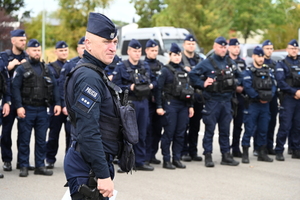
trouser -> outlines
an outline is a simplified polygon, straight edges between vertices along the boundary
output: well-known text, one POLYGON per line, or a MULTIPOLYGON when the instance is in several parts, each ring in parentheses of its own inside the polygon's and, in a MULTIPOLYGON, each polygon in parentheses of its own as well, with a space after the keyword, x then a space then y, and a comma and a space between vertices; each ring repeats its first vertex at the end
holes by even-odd
POLYGON ((46 154, 46 134, 49 123, 49 119, 46 107, 24 106, 26 113, 26 118, 18 118, 19 141, 19 159, 20 167, 29 167, 30 142, 31 135, 32 129, 34 129, 35 137, 35 167, 41 167, 45 166, 44 161, 46 154))
POLYGON ((233 152, 238 152, 240 151, 239 147, 240 145, 240 141, 241 133, 243 129, 242 130, 243 121, 244 103, 244 99, 242 95, 238 93, 237 92, 238 106, 237 110, 237 114, 233 119, 233 127, 232 140, 231 147, 233 152))

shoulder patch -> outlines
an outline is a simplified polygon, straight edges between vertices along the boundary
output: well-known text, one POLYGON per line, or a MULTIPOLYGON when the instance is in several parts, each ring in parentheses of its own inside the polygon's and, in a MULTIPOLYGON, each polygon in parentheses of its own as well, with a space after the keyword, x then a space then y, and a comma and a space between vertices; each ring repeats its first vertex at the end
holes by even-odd
POLYGON ((84 94, 89 97, 93 99, 94 101, 98 99, 99 95, 95 90, 96 89, 94 89, 88 85, 84 88, 83 93, 84 94))
POLYGON ((250 76, 246 76, 242 79, 247 80, 251 79, 251 77, 250 76))
POLYGON ((284 69, 282 68, 277 68, 276 71, 284 71, 284 69))
POLYGON ((78 98, 78 102, 80 103, 87 108, 90 109, 94 102, 94 101, 89 98, 83 94, 78 98))

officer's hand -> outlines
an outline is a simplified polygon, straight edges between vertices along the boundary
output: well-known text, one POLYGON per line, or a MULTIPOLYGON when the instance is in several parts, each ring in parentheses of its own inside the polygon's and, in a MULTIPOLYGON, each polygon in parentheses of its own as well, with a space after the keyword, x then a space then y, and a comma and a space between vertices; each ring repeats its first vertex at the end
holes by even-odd
POLYGON ((191 68, 187 66, 185 66, 184 69, 188 72, 192 71, 191 70, 191 68))
POLYGON ((295 94, 295 96, 299 97, 297 98, 300 99, 300 90, 297 90, 295 94))
POLYGON ((111 197, 113 196, 114 184, 110 177, 109 178, 103 179, 98 179, 97 182, 98 185, 97 188, 104 198, 105 197, 111 197))
POLYGON ((298 98, 295 94, 294 97, 296 100, 299 100, 299 96, 298 98))
POLYGON ((55 105, 54 108, 54 116, 56 116, 60 115, 61 111, 61 106, 55 105))
POLYGON ((24 107, 21 107, 17 109, 17 114, 19 118, 25 118, 26 117, 25 112, 25 111, 24 107))
POLYGON ((3 117, 5 117, 9 114, 10 110, 10 105, 7 103, 6 102, 3 106, 3 110, 2 111, 3 117))
POLYGON ((165 110, 164 112, 163 108, 160 108, 156 109, 157 114, 161 116, 165 114, 165 110))
POLYGON ((215 80, 209 77, 205 80, 204 84, 204 88, 206 88, 208 86, 213 84, 214 81, 215 80))
POLYGON ((7 68, 9 71, 13 69, 14 69, 15 66, 21 64, 17 59, 13 59, 15 60, 10 61, 8 64, 7 68))
POLYGON ((108 78, 111 82, 113 78, 113 75, 109 75, 108 78))
POLYGON ((242 93, 243 89, 243 87, 241 86, 237 86, 236 89, 237 94, 238 93, 242 93))
POLYGON ((150 89, 153 89, 153 85, 152 82, 149 86, 150 89))
POLYGON ((191 107, 189 109, 189 118, 193 117, 194 115, 194 109, 195 108, 191 107))
POLYGON ((260 100, 260 103, 264 104, 269 102, 267 101, 260 100))
POLYGON ((22 60, 21 60, 20 64, 24 63, 28 60, 24 59, 22 60))
POLYGON ((67 108, 65 107, 63 107, 62 111, 64 115, 68 115, 67 108))
POLYGON ((135 84, 131 84, 130 89, 132 91, 134 91, 134 88, 135 84))

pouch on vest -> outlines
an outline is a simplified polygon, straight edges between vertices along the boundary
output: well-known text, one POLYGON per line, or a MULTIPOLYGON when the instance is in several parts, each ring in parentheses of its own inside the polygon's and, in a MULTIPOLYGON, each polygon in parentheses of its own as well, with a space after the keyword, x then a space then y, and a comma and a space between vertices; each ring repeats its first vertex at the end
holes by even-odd
POLYGON ((148 84, 135 84, 134 89, 134 94, 138 97, 145 97, 149 95, 151 90, 148 84))
POLYGON ((119 162, 118 164, 122 171, 126 172, 127 173, 131 171, 134 168, 135 164, 135 154, 133 149, 133 145, 128 142, 129 141, 124 140, 123 146, 122 150, 121 155, 119 158, 119 162))

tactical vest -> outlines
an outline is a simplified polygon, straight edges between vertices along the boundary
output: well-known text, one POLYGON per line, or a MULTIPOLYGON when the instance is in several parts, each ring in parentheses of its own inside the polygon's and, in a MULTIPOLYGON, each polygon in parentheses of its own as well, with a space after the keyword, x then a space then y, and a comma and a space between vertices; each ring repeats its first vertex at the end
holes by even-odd
POLYGON ((29 62, 26 62, 22 64, 24 67, 25 71, 23 75, 22 89, 21 92, 22 98, 22 102, 24 105, 39 106, 49 106, 53 104, 53 88, 54 82, 53 84, 52 80, 49 75, 49 70, 47 66, 43 63, 39 63, 42 69, 42 73, 41 75, 37 75, 36 73, 29 62))
POLYGON ((270 68, 268 67, 263 67, 260 69, 254 68, 256 67, 251 67, 252 75, 253 73, 252 80, 252 86, 256 91, 259 95, 259 98, 264 101, 271 101, 272 97, 272 87, 273 83, 272 79, 270 75, 270 68))
MULTIPOLYGON (((5 50, 6 53, 8 57, 8 62, 9 62, 15 59, 15 57, 13 55, 12 50, 8 49, 9 50, 5 50)), ((26 61, 29 57, 28 54, 24 51, 23 52, 25 56, 26 61)))
MULTIPOLYGON (((141 100, 148 97, 150 93, 151 89, 149 87, 150 82, 151 84, 150 77, 150 73, 149 75, 144 65, 144 64, 142 61, 140 62, 141 66, 141 68, 133 70, 130 66, 129 62, 130 61, 126 60, 123 62, 127 69, 127 73, 129 73, 130 78, 129 78, 135 85, 134 89, 134 93, 137 98, 136 100, 141 100)), ((123 84, 126 85, 130 84, 131 83, 124 82, 123 80, 123 84)))
POLYGON ((155 76, 158 76, 160 73, 160 71, 163 66, 157 59, 156 61, 156 65, 152 65, 155 67, 150 66, 151 71, 154 75, 155 73, 155 76))
POLYGON ((211 63, 215 70, 215 74, 216 74, 215 80, 212 85, 207 86, 205 89, 206 91, 211 92, 222 93, 226 93, 235 91, 236 87, 236 83, 235 78, 233 71, 234 69, 233 64, 230 58, 228 57, 227 56, 227 61, 228 67, 225 69, 219 69, 216 63, 213 59, 212 57, 207 58, 209 59, 211 63))
MULTIPOLYGON (((91 69, 95 71, 101 76, 104 82, 107 87, 107 91, 111 96, 114 102, 114 110, 115 116, 113 117, 105 115, 105 117, 100 111, 100 122, 99 120, 101 136, 103 140, 118 141, 120 140, 121 136, 121 121, 119 108, 121 107, 120 99, 119 94, 123 92, 120 88, 110 81, 108 79, 106 76, 104 71, 100 68, 90 63, 83 63, 75 67, 67 76, 65 87, 65 91, 67 91, 67 87, 70 79, 76 70, 77 70, 82 67, 86 67, 91 69)), ((72 109, 70 104, 68 96, 65 96, 66 106, 68 111, 68 115, 71 123, 76 129, 76 117, 75 113, 72 109)), ((77 135, 71 135, 76 139, 77 139, 77 135)))
POLYGON ((246 70, 246 65, 244 61, 242 60, 235 60, 236 63, 238 68, 242 71, 246 70))
POLYGON ((179 71, 177 70, 172 66, 168 64, 166 66, 174 75, 173 83, 165 85, 163 90, 165 94, 167 99, 168 99, 169 96, 177 98, 181 100, 188 101, 193 100, 194 96, 194 90, 192 86, 190 84, 190 80, 187 72, 182 68, 183 71, 179 71))
MULTIPOLYGON (((187 66, 191 68, 192 69, 196 66, 191 66, 190 62, 189 62, 187 57, 183 52, 182 57, 182 61, 185 67, 186 66, 187 66)), ((197 64, 201 61, 201 59, 199 55, 195 53, 193 59, 197 60, 196 61, 196 65, 197 64)))
POLYGON ((60 65, 56 63, 58 62, 50 62, 49 65, 53 66, 54 69, 56 73, 54 75, 57 80, 60 76, 60 74, 62 67, 58 66, 60 65))
POLYGON ((286 58, 283 60, 283 64, 284 62, 289 69, 290 73, 290 74, 286 79, 287 84, 291 86, 292 87, 300 87, 300 63, 299 61, 298 65, 292 65, 286 58))

